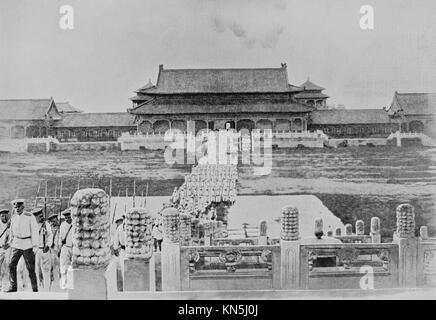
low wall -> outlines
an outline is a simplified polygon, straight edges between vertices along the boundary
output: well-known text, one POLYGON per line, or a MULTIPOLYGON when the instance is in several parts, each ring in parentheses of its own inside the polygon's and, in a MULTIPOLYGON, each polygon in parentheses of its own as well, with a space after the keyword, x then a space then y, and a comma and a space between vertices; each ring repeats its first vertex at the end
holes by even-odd
POLYGON ((181 291, 200 290, 245 290, 280 289, 280 246, 233 246, 223 247, 219 246, 205 247, 181 247, 180 252, 181 266, 180 271, 181 287, 181 291))
POLYGON ((124 135, 117 139, 120 144, 121 151, 146 149, 153 150, 164 150, 166 146, 172 143, 164 140, 164 135, 156 134, 158 135, 124 135))
POLYGON ((374 288, 392 288, 399 287, 398 259, 399 251, 399 246, 396 244, 323 244, 318 245, 300 245, 300 289, 357 289, 361 288, 361 280, 370 269, 373 276, 374 282, 374 288))
POLYGON ((273 138, 272 141, 273 147, 274 145, 278 148, 295 148, 303 146, 307 148, 323 148, 324 146, 324 139, 299 138, 273 138))
POLYGON ((341 144, 347 144, 347 146, 385 146, 388 144, 388 140, 385 138, 378 138, 356 139, 348 139, 344 138, 344 139, 340 138, 342 139, 329 139, 328 142, 329 145, 336 148, 340 147, 341 144))
POLYGON ((112 151, 121 150, 119 142, 113 142, 107 141, 109 142, 88 142, 66 143, 52 143, 49 151, 68 151, 66 152, 75 151, 112 151))

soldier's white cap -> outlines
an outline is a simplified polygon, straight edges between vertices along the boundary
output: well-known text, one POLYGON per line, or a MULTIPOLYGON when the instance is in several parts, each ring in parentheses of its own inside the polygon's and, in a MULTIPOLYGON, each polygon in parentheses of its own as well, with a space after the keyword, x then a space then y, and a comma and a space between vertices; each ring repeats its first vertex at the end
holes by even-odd
POLYGON ((63 210, 61 214, 65 217, 71 216, 71 210, 72 209, 68 208, 64 210, 64 212, 63 210))
POLYGON ((5 214, 9 214, 9 209, 0 209, 0 215, 5 214))
POLYGON ((43 213, 43 208, 36 208, 32 210, 31 213, 32 214, 35 216, 37 216, 43 213))
POLYGON ((22 204, 26 203, 25 202, 25 200, 21 198, 17 199, 15 199, 10 203, 14 206, 21 203, 22 204))

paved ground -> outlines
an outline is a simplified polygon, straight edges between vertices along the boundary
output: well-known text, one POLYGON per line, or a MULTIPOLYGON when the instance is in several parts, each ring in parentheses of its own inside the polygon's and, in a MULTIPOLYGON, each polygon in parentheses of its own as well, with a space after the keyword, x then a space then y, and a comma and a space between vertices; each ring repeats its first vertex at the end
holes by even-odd
MULTIPOLYGON (((349 290, 301 290, 247 291, 233 291, 213 292, 209 291, 195 292, 141 292, 135 293, 131 292, 111 294, 108 299, 117 300, 189 300, 193 299, 220 300, 268 300, 272 299, 283 300, 345 300, 349 299, 378 300, 436 300, 436 288, 408 288, 406 289, 349 290)), ((4 293, 0 293, 0 300, 8 299, 21 300, 64 300, 68 298, 67 293, 14 293, 8 294, 4 293)))

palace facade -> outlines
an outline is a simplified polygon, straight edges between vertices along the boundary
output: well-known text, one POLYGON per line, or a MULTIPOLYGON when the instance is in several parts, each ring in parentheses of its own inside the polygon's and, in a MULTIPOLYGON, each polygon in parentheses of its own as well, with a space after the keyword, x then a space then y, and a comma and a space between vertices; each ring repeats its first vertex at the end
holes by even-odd
POLYGON ((305 91, 299 87, 289 84, 286 63, 279 68, 249 69, 164 69, 163 65, 159 65, 159 72, 156 85, 149 83, 136 91, 136 96, 132 98, 133 107, 127 111, 136 117, 141 132, 163 132, 172 128, 187 131, 187 121, 194 121, 196 131, 203 129, 224 129, 227 125, 237 130, 244 129, 266 129, 292 131, 307 131, 310 113, 316 108, 298 101, 294 95, 305 91))
POLYGON ((224 69, 166 69, 160 64, 156 84, 149 83, 135 91, 136 95, 131 100, 133 105, 126 112, 104 113, 85 113, 66 102, 55 102, 53 98, 43 99, 22 99, 0 100, 0 138, 48 137, 53 136, 64 142, 87 141, 116 141, 124 132, 163 133, 169 129, 177 129, 187 132, 188 122, 194 123, 196 131, 207 128, 213 130, 229 127, 237 129, 270 129, 280 131, 294 131, 299 132, 321 130, 331 138, 357 138, 386 137, 399 129, 403 132, 423 132, 432 137, 436 137, 435 115, 436 105, 436 94, 422 93, 395 93, 392 102, 388 108, 372 109, 329 109, 326 104, 329 96, 323 93, 325 89, 308 80, 298 87, 289 83, 286 63, 278 68, 224 69))

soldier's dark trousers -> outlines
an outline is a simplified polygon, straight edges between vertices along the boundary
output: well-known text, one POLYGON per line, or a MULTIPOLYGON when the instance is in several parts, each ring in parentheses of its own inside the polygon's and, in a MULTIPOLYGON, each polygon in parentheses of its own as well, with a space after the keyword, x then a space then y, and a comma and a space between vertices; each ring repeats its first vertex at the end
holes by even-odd
POLYGON ((32 249, 23 250, 14 248, 12 248, 11 257, 9 268, 10 276, 10 281, 11 289, 17 290, 17 265, 19 260, 23 255, 31 282, 32 290, 36 293, 38 290, 37 279, 35 271, 35 255, 32 249))

